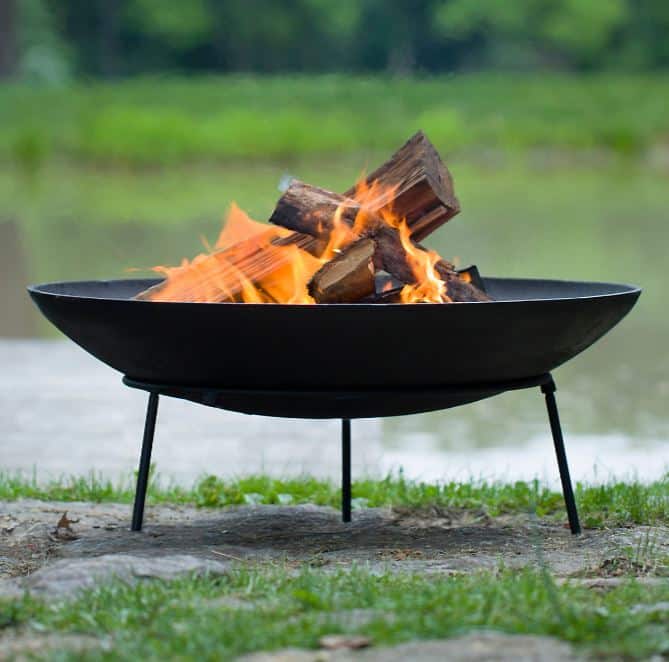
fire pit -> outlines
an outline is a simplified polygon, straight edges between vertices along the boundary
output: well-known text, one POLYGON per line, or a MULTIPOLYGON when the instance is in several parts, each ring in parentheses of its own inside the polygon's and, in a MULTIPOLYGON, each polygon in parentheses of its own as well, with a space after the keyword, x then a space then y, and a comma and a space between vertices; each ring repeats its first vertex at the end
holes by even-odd
POLYGON ((495 301, 454 305, 432 304, 367 304, 303 306, 297 305, 163 303, 135 300, 135 295, 156 281, 130 280, 51 283, 28 288, 42 313, 59 329, 87 351, 125 375, 125 384, 150 392, 132 529, 140 530, 159 395, 187 399, 205 405, 252 414, 309 418, 339 418, 343 420, 343 520, 350 520, 350 419, 400 415, 450 408, 516 389, 539 387, 545 393, 572 533, 580 532, 571 486, 550 372, 595 342, 627 314, 641 293, 637 287, 605 283, 486 278, 482 282, 495 301), (363 331, 348 338, 346 328, 363 331), (420 342, 409 342, 418 333, 420 342))
POLYGON ((450 174, 426 136, 418 132, 384 164, 342 195, 294 180, 281 196, 267 225, 253 221, 237 207, 231 207, 228 222, 212 250, 176 267, 156 267, 164 279, 49 283, 28 289, 43 314, 76 343, 124 375, 124 384, 150 392, 138 479, 132 529, 141 529, 159 395, 165 395, 250 414, 289 417, 342 419, 342 508, 344 522, 351 517, 350 456, 352 418, 402 415, 455 407, 516 389, 540 387, 545 396, 571 530, 580 531, 550 372, 595 342, 629 312, 641 292, 637 287, 607 283, 495 278, 481 278, 476 267, 463 270, 417 243, 460 211, 450 174))

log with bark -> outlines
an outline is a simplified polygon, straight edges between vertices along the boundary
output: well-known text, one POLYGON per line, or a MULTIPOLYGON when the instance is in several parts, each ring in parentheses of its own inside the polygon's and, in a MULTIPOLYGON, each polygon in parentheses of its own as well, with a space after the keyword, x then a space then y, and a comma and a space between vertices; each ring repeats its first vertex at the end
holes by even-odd
POLYGON ((453 191, 452 177, 433 146, 423 132, 418 132, 384 164, 363 180, 363 186, 355 185, 341 195, 294 180, 278 202, 269 222, 316 237, 322 237, 330 231, 336 209, 342 206, 341 218, 352 226, 361 205, 372 215, 377 215, 386 210, 391 211, 394 217, 405 220, 415 241, 419 241, 459 212, 460 205, 453 191))
POLYGON ((361 206, 355 200, 321 188, 307 184, 298 180, 293 180, 278 202, 269 220, 273 224, 320 239, 327 237, 332 229, 337 211, 339 209, 339 218, 352 228, 361 206))

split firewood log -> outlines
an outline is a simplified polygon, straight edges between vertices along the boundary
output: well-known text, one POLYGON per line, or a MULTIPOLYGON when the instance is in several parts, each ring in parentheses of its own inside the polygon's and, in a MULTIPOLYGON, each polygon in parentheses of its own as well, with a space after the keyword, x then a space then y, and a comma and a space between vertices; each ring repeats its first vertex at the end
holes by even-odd
MULTIPOLYGON (((364 179, 362 194, 364 209, 374 216, 385 210, 391 210, 396 219, 405 219, 415 241, 419 241, 460 211, 460 205, 454 193, 451 175, 424 133, 418 132, 384 164, 364 179)), ((340 206, 342 219, 352 226, 360 209, 361 201, 356 199, 359 187, 353 186, 342 195, 294 180, 279 200, 269 222, 316 237, 322 237, 330 231, 336 210, 340 206)))
POLYGON ((320 270, 313 276, 308 285, 309 293, 317 303, 332 303, 355 302, 373 294, 375 290, 375 282, 373 258, 376 247, 375 242, 368 238, 362 238, 352 243, 330 261, 326 262, 320 270))
MULTIPOLYGON (((405 219, 411 231, 412 239, 420 241, 460 211, 460 204, 455 195, 452 176, 442 161, 437 151, 423 132, 419 131, 413 136, 387 161, 365 178, 365 183, 368 187, 375 183, 382 193, 380 198, 368 205, 373 212, 390 207, 396 217, 405 219)), ((348 197, 355 197, 356 186, 343 193, 348 197)))

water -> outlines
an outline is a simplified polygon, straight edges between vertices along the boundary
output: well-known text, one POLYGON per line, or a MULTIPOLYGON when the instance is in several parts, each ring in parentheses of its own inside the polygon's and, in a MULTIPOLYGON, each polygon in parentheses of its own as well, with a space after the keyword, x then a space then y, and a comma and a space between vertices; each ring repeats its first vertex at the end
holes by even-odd
MULTIPOLYGON (((27 281, 124 276, 126 268, 173 262, 198 250, 201 234, 214 238, 224 206, 235 197, 261 219, 270 209, 279 179, 288 166, 293 174, 340 190, 352 177, 342 164, 293 163, 159 173, 117 173, 57 169, 27 181, 0 174, 0 227, 0 296, 4 312, 0 320, 0 399, 0 447, 4 469, 36 470, 43 477, 98 469, 111 476, 127 475, 136 465, 145 403, 143 394, 121 387, 119 376, 56 335, 32 309, 22 289, 27 281)), ((476 262, 484 275, 555 277, 631 282, 645 287, 639 304, 622 324, 588 351, 554 373, 573 474, 579 479, 595 480, 636 475, 645 481, 661 475, 669 464, 669 356, 666 350, 667 331, 665 257, 669 243, 667 173, 629 164, 558 163, 545 159, 525 164, 494 162, 484 167, 465 163, 453 166, 464 212, 426 241, 447 257, 460 256, 463 263, 476 262)), ((510 479, 540 477, 556 485, 557 473, 541 396, 535 390, 514 393, 446 412, 354 423, 354 472, 376 475, 403 467, 409 476, 430 479, 478 476, 510 479)), ((186 483, 207 471, 231 475, 263 470, 282 475, 305 472, 336 477, 340 471, 337 422, 279 421, 207 409, 184 402, 162 399, 154 458, 162 475, 186 483)))

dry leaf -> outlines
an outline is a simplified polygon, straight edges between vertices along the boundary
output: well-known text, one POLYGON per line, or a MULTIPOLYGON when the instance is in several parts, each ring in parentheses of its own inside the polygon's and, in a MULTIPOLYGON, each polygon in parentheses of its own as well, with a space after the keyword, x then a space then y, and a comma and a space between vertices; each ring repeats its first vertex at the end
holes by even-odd
POLYGON ((68 531, 73 531, 71 524, 79 523, 80 520, 72 520, 67 517, 67 511, 65 511, 59 520, 56 526, 54 533, 58 533, 58 529, 64 529, 68 531))
POLYGON ((56 538, 66 540, 73 540, 78 537, 74 531, 71 525, 79 522, 81 520, 72 520, 67 517, 67 511, 65 511, 59 520, 52 534, 56 538))

